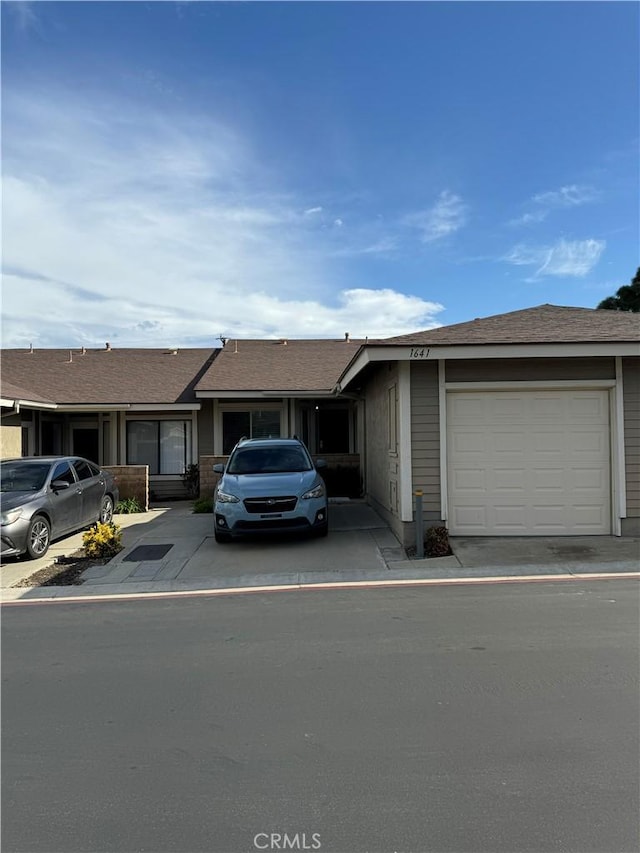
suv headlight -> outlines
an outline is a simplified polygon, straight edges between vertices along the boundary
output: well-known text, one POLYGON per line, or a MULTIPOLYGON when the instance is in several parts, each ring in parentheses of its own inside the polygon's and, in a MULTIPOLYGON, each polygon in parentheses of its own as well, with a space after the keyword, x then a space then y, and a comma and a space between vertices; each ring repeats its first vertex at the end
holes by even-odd
POLYGON ((21 509, 18 508, 4 512, 5 513, 0 514, 0 525, 4 526, 12 523, 19 519, 21 515, 21 509))
POLYGON ((318 484, 317 486, 303 494, 300 499, 309 499, 320 498, 325 495, 325 490, 323 484, 318 484))
POLYGON ((217 500, 221 503, 236 503, 241 500, 236 496, 219 490, 217 493, 217 500))

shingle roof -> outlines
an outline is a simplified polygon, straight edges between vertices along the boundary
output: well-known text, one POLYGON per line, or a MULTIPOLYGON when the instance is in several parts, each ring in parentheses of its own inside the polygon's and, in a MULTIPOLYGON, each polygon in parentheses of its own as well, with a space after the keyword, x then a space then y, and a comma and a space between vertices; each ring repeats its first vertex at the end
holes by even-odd
POLYGON ((330 392, 344 369, 358 350, 361 341, 331 340, 287 339, 286 344, 281 340, 229 340, 196 386, 196 391, 240 391, 330 392))
POLYGON ((640 316, 633 313, 599 309, 567 307, 545 304, 535 307, 476 319, 471 321, 369 342, 376 345, 446 345, 524 343, 619 342, 640 341, 640 316))
POLYGON ((1 383, 1 395, 4 399, 35 402, 46 404, 53 404, 52 400, 43 397, 36 393, 17 386, 3 379, 1 383))
POLYGON ((114 348, 86 351, 63 349, 2 349, 1 395, 6 398, 36 401, 54 401, 60 405, 101 404, 159 404, 196 402, 193 387, 217 352, 213 349, 123 349, 114 348))

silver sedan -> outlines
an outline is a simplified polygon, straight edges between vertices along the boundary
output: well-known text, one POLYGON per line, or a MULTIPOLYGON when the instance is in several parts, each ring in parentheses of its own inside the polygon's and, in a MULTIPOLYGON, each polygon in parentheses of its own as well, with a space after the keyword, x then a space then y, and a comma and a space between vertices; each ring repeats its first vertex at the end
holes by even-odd
POLYGON ((87 460, 79 457, 58 457, 26 457, 0 461, 0 540, 2 557, 25 554, 32 558, 42 557, 47 551, 51 541, 88 526, 97 521, 110 522, 119 496, 113 475, 87 460))

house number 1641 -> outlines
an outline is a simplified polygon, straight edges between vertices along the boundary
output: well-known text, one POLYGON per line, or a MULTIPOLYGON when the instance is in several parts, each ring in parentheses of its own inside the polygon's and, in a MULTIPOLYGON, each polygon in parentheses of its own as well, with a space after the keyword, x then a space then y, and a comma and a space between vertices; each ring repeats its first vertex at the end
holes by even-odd
POLYGON ((410 353, 410 359, 419 359, 428 358, 430 350, 430 348, 420 347, 422 348, 411 348, 410 353))

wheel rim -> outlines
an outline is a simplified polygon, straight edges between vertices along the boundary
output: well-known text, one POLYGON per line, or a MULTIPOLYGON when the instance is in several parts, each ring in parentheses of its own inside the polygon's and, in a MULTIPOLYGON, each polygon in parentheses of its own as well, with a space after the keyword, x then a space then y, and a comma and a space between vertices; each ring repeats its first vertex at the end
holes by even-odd
POLYGON ((113 505, 111 499, 108 497, 104 497, 102 507, 100 518, 101 523, 108 523, 111 519, 113 515, 113 505))
POLYGON ((45 521, 36 521, 31 528, 30 543, 32 552, 37 555, 41 555, 45 553, 48 547, 49 535, 49 530, 45 521))

